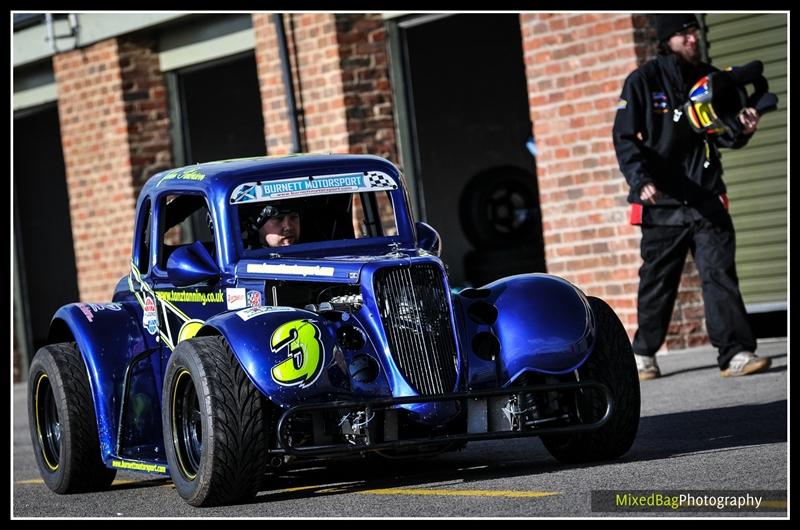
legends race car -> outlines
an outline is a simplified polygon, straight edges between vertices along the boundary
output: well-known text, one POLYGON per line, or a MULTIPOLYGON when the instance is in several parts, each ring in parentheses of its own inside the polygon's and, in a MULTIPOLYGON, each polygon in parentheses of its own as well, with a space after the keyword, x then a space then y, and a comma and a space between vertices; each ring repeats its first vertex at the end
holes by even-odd
POLYGON ((412 457, 461 448, 471 441, 539 436, 556 460, 572 463, 617 458, 631 448, 639 423, 640 395, 636 368, 627 334, 611 307, 560 278, 545 274, 522 274, 454 293, 439 255, 441 242, 434 228, 413 220, 402 175, 392 163, 374 156, 307 155, 233 160, 195 165, 158 173, 149 179, 138 198, 130 273, 120 280, 109 303, 69 303, 54 314, 47 345, 38 351, 30 367, 28 408, 32 441, 41 475, 52 491, 66 493, 108 488, 118 469, 170 475, 180 496, 193 506, 240 502, 262 490, 268 471, 291 462, 370 454, 391 457, 412 457), (269 246, 269 229, 283 238, 279 246, 269 246))

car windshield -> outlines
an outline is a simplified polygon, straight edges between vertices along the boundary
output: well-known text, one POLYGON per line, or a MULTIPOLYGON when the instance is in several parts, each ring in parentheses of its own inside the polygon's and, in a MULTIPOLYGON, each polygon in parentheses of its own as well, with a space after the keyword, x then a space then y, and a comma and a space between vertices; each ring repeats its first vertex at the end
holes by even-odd
POLYGON ((382 173, 368 172, 345 175, 331 175, 248 183, 236 187, 230 197, 242 235, 242 246, 246 253, 260 251, 261 249, 319 242, 373 238, 383 238, 397 236, 397 223, 390 191, 398 187, 393 179, 382 173))

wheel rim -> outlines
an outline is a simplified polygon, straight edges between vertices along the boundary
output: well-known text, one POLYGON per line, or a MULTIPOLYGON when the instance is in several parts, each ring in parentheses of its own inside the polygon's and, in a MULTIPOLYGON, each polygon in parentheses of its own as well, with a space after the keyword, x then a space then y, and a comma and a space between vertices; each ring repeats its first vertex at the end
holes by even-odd
POLYGON ((172 419, 173 442, 180 470, 187 479, 192 480, 196 477, 202 454, 202 424, 198 396, 190 373, 186 370, 182 370, 176 377, 173 390, 172 419))
POLYGON ((36 425, 39 442, 44 461, 51 471, 57 471, 59 463, 61 444, 61 430, 57 407, 51 384, 46 374, 42 373, 37 380, 35 392, 35 401, 36 425))
POLYGON ((528 221, 530 214, 530 209, 527 205, 526 199, 520 191, 509 188, 499 188, 493 192, 487 200, 487 216, 491 225, 499 235, 508 235, 517 230, 528 221))

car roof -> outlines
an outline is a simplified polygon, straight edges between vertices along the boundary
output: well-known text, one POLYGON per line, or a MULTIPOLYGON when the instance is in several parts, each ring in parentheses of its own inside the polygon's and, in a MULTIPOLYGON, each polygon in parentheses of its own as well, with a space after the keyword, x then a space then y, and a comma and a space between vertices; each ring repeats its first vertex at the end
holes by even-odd
POLYGON ((381 157, 370 155, 326 154, 298 154, 283 156, 268 156, 217 161, 191 165, 160 172, 150 177, 142 189, 140 199, 153 192, 160 193, 164 191, 201 191, 210 197, 216 197, 222 194, 228 194, 236 185, 250 180, 269 181, 300 176, 330 174, 341 172, 376 170, 387 172, 391 177, 399 177, 399 171, 392 163, 381 157))

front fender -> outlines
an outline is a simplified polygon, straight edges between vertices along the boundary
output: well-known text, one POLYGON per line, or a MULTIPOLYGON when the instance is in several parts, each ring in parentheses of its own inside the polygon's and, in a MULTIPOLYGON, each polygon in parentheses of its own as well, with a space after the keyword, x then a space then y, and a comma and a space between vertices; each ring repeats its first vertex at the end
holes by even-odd
POLYGON ((561 374, 573 371, 583 363, 590 353, 594 342, 594 326, 592 313, 584 294, 565 279, 545 274, 525 274, 502 279, 486 286, 493 291, 490 300, 498 309, 498 317, 493 329, 501 344, 499 360, 501 380, 512 382, 523 372, 530 370, 550 374, 561 374))
MULTIPOLYGON (((75 303, 62 306, 51 320, 50 342, 70 341, 70 337, 77 343, 87 369, 96 415, 101 453, 105 460, 115 453, 119 415, 119 399, 122 389, 126 367, 132 358, 150 348, 156 348, 157 344, 150 335, 144 333, 141 324, 141 309, 134 301, 102 304, 75 303)), ((158 375, 154 379, 160 383, 160 365, 157 354, 152 368, 158 375)), ((160 387, 155 402, 160 402, 160 387)))
POLYGON ((272 402, 283 407, 295 405, 308 400, 329 399, 350 394, 350 382, 344 357, 329 329, 328 323, 316 313, 289 307, 262 306, 218 315, 208 320, 197 336, 219 333, 225 338, 243 369, 256 387, 272 402))
POLYGON ((494 357, 494 362, 472 357, 470 381, 474 385, 495 381, 500 387, 512 383, 524 372, 531 371, 548 374, 564 374, 575 370, 582 364, 591 352, 594 342, 594 321, 588 302, 582 292, 566 280, 552 275, 535 273, 512 276, 498 280, 480 289, 465 292, 460 297, 465 321, 485 320, 482 325, 471 322, 469 327, 492 334, 499 343, 499 350, 494 357))

